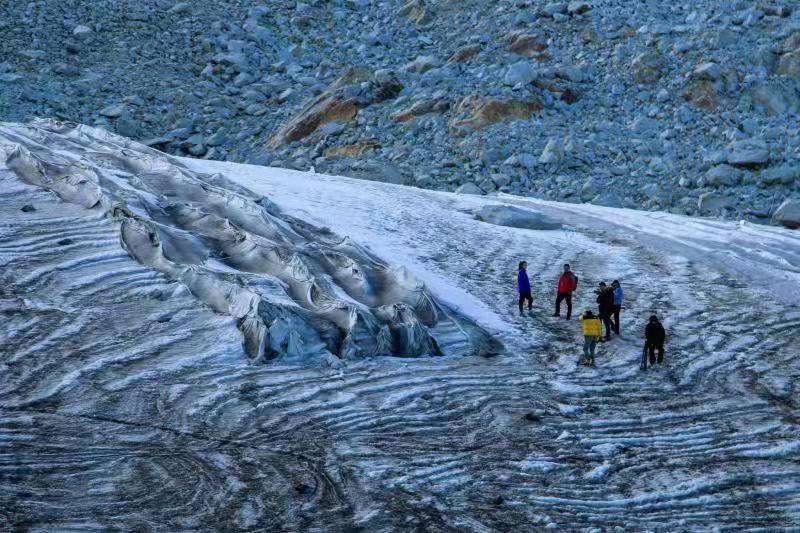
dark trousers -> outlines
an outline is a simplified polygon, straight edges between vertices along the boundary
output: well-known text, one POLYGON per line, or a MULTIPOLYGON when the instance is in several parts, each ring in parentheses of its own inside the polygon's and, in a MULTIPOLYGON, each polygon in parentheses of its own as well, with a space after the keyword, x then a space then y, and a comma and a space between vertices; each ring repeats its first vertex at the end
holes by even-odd
POLYGON ((613 320, 614 330, 617 335, 621 334, 620 333, 620 317, 621 305, 614 305, 613 312, 613 320))
POLYGON ((528 310, 532 309, 532 305, 533 301, 532 297, 531 292, 519 292, 519 310, 521 314, 523 310, 523 304, 527 299, 528 305, 528 310))
POLYGON ((658 350, 658 356, 657 361, 659 364, 663 363, 664 357, 664 350, 663 343, 647 342, 646 347, 648 353, 650 365, 656 364, 656 350, 658 350))
POLYGON ((605 326, 606 335, 605 336, 606 340, 611 339, 611 334, 613 327, 611 315, 611 311, 606 311, 599 314, 602 321, 605 326))
POLYGON ((572 313, 572 293, 558 293, 557 296, 555 306, 555 313, 558 317, 560 314, 561 301, 566 301, 567 309, 567 318, 570 318, 572 313))

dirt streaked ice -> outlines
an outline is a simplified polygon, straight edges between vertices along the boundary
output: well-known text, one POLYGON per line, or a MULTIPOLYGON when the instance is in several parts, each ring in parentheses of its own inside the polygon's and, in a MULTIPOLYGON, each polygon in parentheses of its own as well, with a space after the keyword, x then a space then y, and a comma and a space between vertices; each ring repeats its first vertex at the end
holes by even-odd
POLYGON ((45 121, 0 126, 0 518, 0 528, 42 530, 407 530, 446 531, 541 530, 690 530, 718 528, 791 528, 800 521, 800 361, 800 238, 786 229, 506 197, 462 196, 317 174, 223 163, 175 159, 94 128, 45 121), (551 318, 555 281, 563 262, 570 262, 580 278, 575 313, 595 304, 591 290, 600 280, 620 279, 626 291, 622 336, 599 348, 596 370, 575 367, 581 338, 578 323, 551 318), (653 312, 662 316, 669 335, 666 366, 638 371, 644 320, 653 312), (562 229, 534 230, 498 226, 475 219, 476 211, 501 203, 545 217, 562 229), (536 308, 532 316, 517 317, 514 270, 521 259, 528 260, 536 308))

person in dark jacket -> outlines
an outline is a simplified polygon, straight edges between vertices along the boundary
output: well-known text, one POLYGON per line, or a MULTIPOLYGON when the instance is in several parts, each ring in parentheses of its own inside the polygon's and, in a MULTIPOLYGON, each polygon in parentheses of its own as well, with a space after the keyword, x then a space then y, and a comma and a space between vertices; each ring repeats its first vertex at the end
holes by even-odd
POLYGON ((560 316, 561 301, 566 301, 567 307, 567 313, 566 318, 567 320, 571 319, 572 307, 572 295, 577 288, 578 282, 578 278, 572 272, 569 264, 565 264, 564 267, 563 273, 559 278, 557 285, 557 293, 554 317, 560 316))
POLYGON ((601 282, 597 291, 597 299, 599 316, 605 326, 606 333, 605 340, 607 341, 611 339, 611 334, 613 327, 611 322, 611 318, 614 308, 614 296, 613 289, 607 286, 605 282, 601 282))
POLYGON ((528 303, 528 311, 532 310, 532 298, 531 287, 527 272, 527 262, 523 261, 519 263, 517 282, 519 297, 519 303, 518 301, 520 315, 523 315, 523 305, 526 300, 528 303))
POLYGON ((614 280, 611 285, 614 297, 613 308, 613 322, 614 330, 617 335, 620 335, 620 313, 622 308, 623 294, 623 290, 618 280, 614 280))
POLYGON ((645 348, 648 354, 651 366, 657 362, 662 365, 664 358, 665 329, 658 319, 657 315, 652 315, 648 323, 645 328, 645 335, 646 341, 645 348), (658 350, 658 357, 656 361, 656 350, 658 350))

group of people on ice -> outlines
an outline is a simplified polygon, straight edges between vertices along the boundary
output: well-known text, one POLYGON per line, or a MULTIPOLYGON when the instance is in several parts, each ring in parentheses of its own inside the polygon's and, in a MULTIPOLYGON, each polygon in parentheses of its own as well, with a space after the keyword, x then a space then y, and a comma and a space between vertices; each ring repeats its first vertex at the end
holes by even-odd
MULTIPOLYGON (((595 354, 597 343, 612 340, 612 334, 620 335, 620 321, 624 292, 619 281, 615 280, 609 285, 601 281, 596 291, 597 315, 590 308, 578 319, 582 322, 584 340, 582 356, 576 365, 595 366, 595 354)), ((650 364, 663 363, 664 353, 665 331, 657 316, 651 315, 645 329, 645 344, 642 351, 641 370, 647 369, 648 360, 650 364)), ((565 264, 563 272, 557 281, 554 317, 560 317, 562 303, 566 303, 566 320, 571 320, 573 305, 573 294, 578 288, 578 277, 573 273, 569 264, 565 264)), ((527 262, 523 261, 519 263, 517 282, 519 313, 523 316, 526 302, 528 311, 532 311, 533 301, 530 280, 527 273, 527 262)))

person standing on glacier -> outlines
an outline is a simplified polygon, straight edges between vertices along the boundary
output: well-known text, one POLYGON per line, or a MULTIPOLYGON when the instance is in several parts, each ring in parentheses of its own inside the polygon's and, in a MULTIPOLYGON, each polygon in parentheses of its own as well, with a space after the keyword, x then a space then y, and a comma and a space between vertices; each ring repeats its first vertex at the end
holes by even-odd
POLYGON ((566 300, 567 308, 567 313, 566 318, 568 321, 571 317, 572 309, 572 295, 577 288, 578 283, 578 279, 571 270, 570 264, 565 264, 564 267, 563 273, 559 278, 557 285, 557 292, 554 317, 560 317, 560 312, 561 302, 566 300))
POLYGON ((642 371, 647 368, 647 358, 649 358, 649 362, 651 366, 657 362, 662 365, 664 358, 664 344, 666 336, 666 331, 656 315, 652 315, 649 320, 645 328, 645 337, 646 341, 643 352, 641 366, 642 371), (656 360, 656 349, 658 352, 658 357, 656 360))
POLYGON ((518 307, 519 305, 519 314, 523 316, 523 306, 526 300, 528 303, 528 310, 531 311, 533 302, 532 298, 531 287, 527 272, 527 262, 521 261, 518 268, 517 285, 519 296, 518 307))
POLYGON ((595 291, 597 295, 598 313, 600 318, 605 326, 606 335, 604 340, 608 341, 611 340, 611 335, 613 326, 611 318, 614 310, 614 294, 612 288, 608 286, 605 282, 600 282, 599 288, 595 291))
POLYGON ((623 296, 623 290, 618 280, 614 280, 611 286, 613 290, 613 324, 614 330, 617 335, 620 335, 620 314, 622 306, 623 296))
POLYGON ((585 365, 595 367, 595 352, 597 344, 602 334, 602 328, 600 319, 593 314, 591 310, 586 310, 585 314, 578 318, 582 323, 584 339, 583 352, 583 356, 578 361, 577 366, 585 365))

